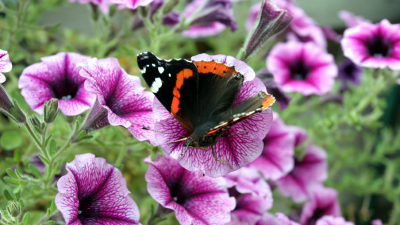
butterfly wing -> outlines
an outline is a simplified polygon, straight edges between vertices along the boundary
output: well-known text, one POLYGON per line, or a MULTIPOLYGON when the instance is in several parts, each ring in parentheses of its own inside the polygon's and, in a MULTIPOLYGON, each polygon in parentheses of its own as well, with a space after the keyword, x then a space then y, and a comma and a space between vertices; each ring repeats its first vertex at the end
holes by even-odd
POLYGON ((198 74, 196 66, 193 62, 183 59, 164 60, 160 59, 150 52, 146 52, 138 54, 137 59, 140 70, 144 79, 161 104, 185 127, 185 129, 192 133, 194 128, 191 117, 197 111, 198 81, 198 74))

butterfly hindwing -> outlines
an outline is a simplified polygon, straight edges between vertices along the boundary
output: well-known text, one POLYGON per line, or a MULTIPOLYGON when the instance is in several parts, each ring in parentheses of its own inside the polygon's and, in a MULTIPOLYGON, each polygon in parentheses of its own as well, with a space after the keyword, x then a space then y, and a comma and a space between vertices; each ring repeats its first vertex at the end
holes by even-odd
POLYGON ((193 62, 183 59, 164 60, 160 59, 150 52, 146 52, 144 53, 138 54, 137 59, 140 70, 144 79, 157 98, 161 103, 189 132, 193 132, 193 125, 190 116, 192 114, 197 110, 197 98, 198 74, 196 66, 193 62))

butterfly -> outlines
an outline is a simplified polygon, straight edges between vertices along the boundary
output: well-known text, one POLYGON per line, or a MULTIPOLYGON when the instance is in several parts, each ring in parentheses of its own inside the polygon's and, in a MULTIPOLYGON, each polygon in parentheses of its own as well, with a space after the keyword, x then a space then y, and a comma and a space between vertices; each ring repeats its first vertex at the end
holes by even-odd
POLYGON ((184 59, 176 59, 166 60, 160 59, 150 52, 145 52, 137 55, 137 60, 140 71, 147 84, 160 102, 171 114, 191 135, 173 142, 185 141, 183 146, 189 148, 197 148, 207 150, 210 145, 215 161, 225 161, 232 168, 230 164, 224 160, 220 160, 216 158, 214 147, 220 137, 224 135, 225 131, 237 123, 255 114, 263 111, 270 107, 275 101, 274 97, 265 91, 261 91, 255 95, 247 99, 240 104, 234 107, 234 103, 238 93, 244 81, 244 75, 231 66, 214 61, 191 61, 184 59))

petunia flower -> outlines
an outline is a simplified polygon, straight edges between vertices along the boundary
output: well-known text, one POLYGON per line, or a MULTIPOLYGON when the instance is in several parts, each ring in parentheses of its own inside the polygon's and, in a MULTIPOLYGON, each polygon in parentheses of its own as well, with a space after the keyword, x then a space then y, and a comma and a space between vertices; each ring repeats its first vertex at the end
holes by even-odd
POLYGON ((230 221, 230 211, 235 208, 235 198, 229 197, 225 180, 222 178, 212 178, 204 176, 198 172, 192 172, 187 170, 180 166, 176 160, 166 155, 157 155, 155 162, 151 161, 150 157, 146 158, 145 162, 150 165, 145 175, 147 183, 147 189, 152 198, 162 206, 166 208, 174 210, 176 217, 180 224, 188 225, 213 224, 225 224, 230 221))
POLYGON ((182 34, 187 37, 194 38, 204 37, 217 35, 221 32, 227 27, 229 27, 233 33, 237 29, 237 25, 233 17, 232 4, 230 0, 192 0, 186 7, 183 13, 183 15, 191 26, 186 30, 182 34))
POLYGON ((360 84, 361 76, 363 72, 362 68, 355 64, 349 59, 346 59, 340 63, 339 68, 338 79, 342 82, 341 91, 346 91, 348 88, 347 83, 349 82, 353 84, 354 85, 358 85, 360 84))
POLYGON ((276 213, 276 217, 269 213, 265 213, 263 216, 255 225, 301 225, 291 220, 288 217, 282 213, 278 213, 280 212, 276 213))
POLYGON ((278 7, 269 0, 263 0, 260 7, 260 10, 252 28, 248 34, 244 44, 244 60, 256 53, 270 37, 280 32, 286 28, 290 23, 294 17, 285 10, 278 7))
POLYGON ((355 27, 346 29, 341 43, 344 55, 354 62, 356 64, 363 67, 368 67, 378 69, 378 68, 382 69, 386 67, 390 68, 392 70, 400 70, 400 26, 396 24, 390 24, 389 20, 384 19, 380 23, 376 24, 363 23, 355 27))
POLYGON ((137 8, 140 6, 143 7, 148 5, 154 0, 108 0, 112 2, 110 3, 118 4, 120 8, 136 9, 137 8))
MULTIPOLYGON (((337 200, 337 196, 338 194, 336 190, 332 188, 328 188, 321 186, 316 187, 311 196, 311 200, 305 203, 302 210, 300 218, 300 223, 303 225, 320 225, 317 221, 324 216, 328 216, 339 217, 341 216, 340 206, 337 200)), ((330 221, 330 219, 325 219, 325 221, 330 221)))
POLYGON ((382 225, 383 224, 381 220, 380 219, 376 219, 372 221, 372 225, 382 225))
POLYGON ((83 127, 87 133, 95 129, 98 129, 108 125, 117 126, 122 126, 128 129, 135 138, 140 141, 148 140, 155 146, 154 133, 141 128, 144 127, 154 129, 154 122, 152 109, 153 99, 153 94, 144 90, 145 88, 141 86, 140 78, 128 74, 121 68, 119 63, 116 58, 97 59, 93 58, 84 63, 80 72, 81 76, 87 79, 85 83, 86 90, 96 95, 97 99, 83 127))
POLYGON ((305 95, 309 95, 313 94, 322 95, 328 93, 332 88, 334 84, 334 79, 337 75, 338 70, 332 55, 325 52, 311 43, 287 42, 289 43, 279 43, 274 46, 267 58, 267 67, 273 75, 276 82, 280 84, 285 92, 299 92, 305 95))
POLYGON ((37 113, 42 114, 43 112, 44 103, 52 98, 57 98, 61 112, 68 116, 73 116, 78 115, 89 109, 95 100, 95 95, 85 90, 84 85, 85 78, 84 78, 79 75, 80 67, 77 65, 91 58, 75 53, 69 53, 61 52, 55 55, 41 58, 42 62, 36 63, 25 68, 22 73, 19 79, 18 87, 22 89, 21 93, 30 107, 37 113))
POLYGON ((86 153, 88 154, 76 155, 72 163, 67 163, 66 167, 68 174, 60 178, 57 184, 59 192, 56 196, 55 202, 57 207, 63 215, 67 225, 94 224, 115 224, 134 225, 139 224, 140 214, 136 203, 128 194, 130 193, 126 186, 126 181, 119 170, 110 164, 106 163, 105 159, 101 158, 95 158, 94 154, 86 153))
POLYGON ((263 140, 264 144, 264 148, 263 152, 260 157, 253 162, 248 165, 248 167, 253 168, 261 172, 266 179, 276 180, 284 176, 290 172, 293 168, 294 164, 294 158, 295 136, 290 127, 286 126, 277 113, 273 113, 273 123, 271 129, 263 140))
POLYGON ((275 81, 272 74, 266 69, 262 69, 256 73, 256 77, 257 77, 263 82, 266 87, 267 91, 274 96, 277 102, 279 102, 279 106, 280 110, 282 110, 286 109, 288 105, 291 100, 291 97, 287 96, 283 91, 281 86, 276 82, 275 81))
POLYGON ((360 16, 356 16, 352 13, 348 11, 344 10, 342 10, 338 12, 338 14, 339 18, 343 20, 345 23, 347 27, 352 28, 350 27, 355 27, 363 23, 370 23, 372 22, 360 16))
POLYGON ((3 72, 10 72, 12 69, 12 64, 10 60, 8 52, 0 49, 0 84, 5 82, 6 81, 6 77, 1 73, 3 72))
POLYGON ((327 180, 327 160, 326 162, 327 155, 325 151, 321 148, 313 144, 309 144, 306 149, 305 155, 301 160, 295 159, 294 169, 285 176, 281 178, 277 181, 277 185, 281 193, 285 196, 290 196, 294 202, 301 202, 306 200, 312 193, 315 187, 321 185, 323 181, 327 180))
MULTIPOLYGON (((164 15, 163 20, 163 25, 169 26, 173 26, 179 23, 180 19, 180 14, 176 12, 172 11, 173 12, 170 12, 166 15, 164 15)), ((157 13, 158 9, 159 11, 163 5, 165 1, 163 0, 153 0, 150 4, 149 8, 150 18, 153 21, 154 14, 157 13)), ((144 26, 142 18, 138 15, 137 15, 133 24, 132 29, 136 29, 144 26)))
POLYGON ((68 0, 73 3, 73 2, 77 2, 81 4, 86 4, 90 3, 91 4, 98 5, 100 9, 104 14, 108 14, 109 10, 109 6, 111 3, 112 5, 111 0, 68 0))
MULTIPOLYGON (((156 138, 162 149, 173 158, 177 159, 182 166, 187 169, 193 171, 202 171, 207 175, 213 177, 219 177, 245 166, 256 159, 261 153, 263 149, 263 139, 270 129, 272 122, 272 110, 268 109, 249 117, 226 130, 225 136, 220 137, 218 142, 214 147, 217 159, 226 160, 232 167, 232 168, 226 163, 215 161, 210 147, 206 150, 195 148, 189 148, 181 158, 180 156, 184 151, 183 142, 176 142, 169 144, 167 143, 181 139, 178 135, 186 137, 191 135, 161 104, 158 100, 155 100, 153 108, 156 119, 155 130, 160 131, 155 133, 156 138), (228 136, 228 134, 237 133, 242 133, 248 132, 249 133, 228 136), (165 134, 161 132, 171 133, 176 135, 165 134)), ((192 57, 192 60, 199 61, 203 60, 208 61, 214 60, 220 63, 224 63, 229 66, 234 66, 237 71, 244 75, 244 81, 242 86, 238 93, 234 105, 237 105, 247 99, 266 89, 263 83, 257 78, 255 78, 255 74, 252 68, 245 63, 230 56, 221 55, 211 56, 203 54, 192 57)))
POLYGON ((318 219, 318 221, 314 224, 317 225, 354 225, 354 223, 352 222, 344 221, 346 220, 342 217, 326 216, 321 217, 323 218, 318 219))

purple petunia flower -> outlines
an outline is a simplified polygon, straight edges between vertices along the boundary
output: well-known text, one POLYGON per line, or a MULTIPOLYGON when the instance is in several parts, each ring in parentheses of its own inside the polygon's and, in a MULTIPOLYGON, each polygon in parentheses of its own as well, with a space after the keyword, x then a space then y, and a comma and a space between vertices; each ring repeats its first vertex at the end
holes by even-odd
POLYGON ((229 197, 225 180, 222 178, 212 178, 203 176, 201 173, 189 171, 180 166, 176 160, 166 155, 157 155, 156 159, 153 163, 149 157, 144 160, 150 165, 144 177, 148 183, 147 188, 150 195, 162 206, 175 211, 175 215, 180 224, 190 225, 191 224, 197 225, 202 224, 224 224, 230 221, 230 211, 235 208, 235 198, 229 197))
POLYGON ((265 213, 263 216, 255 225, 300 225, 300 224, 290 220, 287 216, 282 213, 276 213, 276 217, 269 213, 265 213))
MULTIPOLYGON (((163 17, 163 25, 169 26, 173 26, 179 23, 180 19, 180 14, 176 12, 172 11, 163 17)), ((150 19, 153 21, 154 14, 163 6, 164 2, 164 0, 153 0, 150 4, 149 11, 150 15, 150 19)), ((132 27, 132 29, 136 29, 144 26, 142 18, 138 15, 136 15, 135 21, 132 27)))
POLYGON ((342 217, 324 216, 318 220, 315 224, 316 225, 354 225, 354 223, 352 222, 344 221, 346 220, 342 217))
POLYGON ((285 92, 299 92, 305 95, 309 95, 313 94, 322 95, 328 93, 334 85, 334 79, 337 75, 338 70, 332 55, 325 52, 311 43, 287 42, 289 43, 279 43, 274 46, 267 58, 267 66, 269 70, 273 75, 276 82, 280 84, 285 92))
POLYGON ((101 158, 95 158, 94 154, 86 153, 88 154, 76 155, 74 160, 66 165, 69 174, 64 176, 58 181, 57 185, 59 192, 56 197, 55 202, 57 207, 63 215, 67 225, 92 224, 129 224, 134 225, 139 224, 139 220, 140 216, 138 207, 134 200, 128 194, 130 193, 126 186, 126 181, 119 170, 110 164, 106 163, 105 159, 101 158))
POLYGON ((68 0, 73 3, 73 2, 77 2, 81 4, 85 4, 90 3, 96 5, 98 5, 102 12, 106 14, 109 12, 109 6, 111 3, 112 5, 111 0, 68 0))
POLYGON ((284 176, 292 170, 294 165, 294 157, 293 159, 294 152, 295 140, 295 136, 290 127, 286 126, 277 113, 273 113, 273 123, 271 129, 263 140, 264 144, 264 148, 263 152, 260 157, 253 162, 248 165, 248 167, 257 169, 258 171, 262 173, 265 178, 268 179, 276 180, 284 176))
POLYGON ((192 0, 186 7, 182 15, 189 20, 191 25, 188 29, 183 32, 183 35, 192 38, 212 36, 216 35, 223 31, 226 27, 230 28, 232 32, 237 29, 237 25, 233 17, 232 4, 230 0, 212 0, 208 1, 204 0, 192 0))
POLYGON ((115 4, 118 4, 120 8, 136 9, 137 7, 142 6, 142 7, 145 6, 149 5, 153 0, 108 0, 115 4))
POLYGON ((342 82, 341 91, 345 91, 348 89, 347 85, 348 81, 355 85, 359 85, 360 84, 361 76, 363 72, 362 68, 355 64, 349 59, 346 59, 340 63, 339 68, 338 79, 342 82))
POLYGON ((355 27, 363 23, 370 23, 372 22, 360 16, 356 16, 352 13, 351 12, 344 10, 340 10, 338 14, 339 18, 343 20, 345 23, 347 27, 352 28, 350 27, 355 27))
POLYGON ((155 146, 154 133, 151 131, 143 130, 142 127, 146 127, 152 129, 154 128, 154 121, 152 109, 154 95, 150 92, 144 91, 145 88, 141 86, 141 80, 136 76, 132 76, 128 74, 121 68, 117 58, 98 59, 94 58, 85 62, 80 73, 81 76, 86 78, 85 87, 89 92, 96 94, 97 100, 86 121, 84 127, 88 133, 93 129, 98 129, 107 125, 118 126, 120 125, 128 129, 137 140, 141 141, 148 140, 155 146))
POLYGON ((313 190, 315 186, 321 185, 323 181, 327 180, 327 164, 326 160, 327 156, 326 152, 321 148, 313 144, 309 144, 306 150, 305 154, 302 160, 295 159, 294 169, 285 176, 281 178, 277 181, 277 185, 281 193, 285 196, 289 196, 296 202, 300 202, 304 201, 311 195, 313 190))
POLYGON ((363 23, 355 27, 346 29, 341 43, 344 55, 354 62, 356 64, 363 67, 378 68, 382 69, 388 67, 393 70, 400 70, 400 26, 396 24, 391 24, 388 20, 384 19, 380 23, 376 24, 363 23))
POLYGON ((267 89, 268 93, 272 94, 279 103, 279 107, 281 111, 282 110, 286 109, 288 105, 291 100, 291 97, 287 96, 283 91, 281 86, 274 80, 272 73, 271 73, 266 69, 262 69, 256 73, 256 77, 257 77, 263 82, 267 89))
POLYGON ((302 210, 300 218, 300 223, 303 225, 320 225, 316 222, 324 216, 329 216, 340 217, 341 215, 340 206, 337 200, 337 196, 338 194, 336 190, 332 188, 328 188, 321 186, 316 187, 311 196, 311 200, 305 203, 302 210))
POLYGON ((6 81, 6 77, 1 73, 3 72, 10 72, 12 69, 12 64, 10 60, 8 52, 0 49, 0 84, 5 82, 6 81))
POLYGON ((33 64, 24 69, 19 79, 18 87, 22 89, 21 93, 25 98, 26 101, 35 112, 42 114, 44 103, 52 98, 57 98, 58 100, 59 108, 64 115, 71 116, 78 115, 90 108, 95 100, 95 95, 85 90, 84 85, 85 78, 82 77, 78 74, 81 68, 77 65, 91 58, 75 53, 67 53, 61 52, 55 55, 41 58, 42 62, 33 64))
MULTIPOLYGON (((234 135, 220 137, 218 143, 214 146, 217 159, 225 160, 231 165, 233 169, 226 163, 215 161, 210 147, 206 150, 195 148, 190 148, 181 158, 180 156, 184 151, 183 142, 166 143, 180 139, 180 137, 159 132, 155 133, 156 138, 162 149, 168 154, 179 161, 182 166, 191 171, 202 171, 207 175, 213 177, 219 177, 245 166, 256 159, 261 153, 263 149, 263 139, 270 129, 272 122, 272 112, 270 108, 260 113, 253 115, 229 128, 224 134, 249 132, 244 135, 234 135)), ((255 74, 252 68, 245 63, 232 57, 223 55, 210 56, 206 54, 201 54, 190 58, 198 62, 202 60, 207 61, 215 60, 216 62, 223 63, 229 66, 234 66, 236 70, 244 75, 244 82, 238 93, 234 106, 253 96, 263 90, 266 90, 264 84, 257 78, 255 78, 255 74)), ((155 130, 187 137, 191 134, 164 108, 158 100, 155 100, 153 108, 156 121, 155 130)))
POLYGON ((380 219, 376 219, 372 221, 372 225, 382 225, 383 224, 381 220, 380 219))

